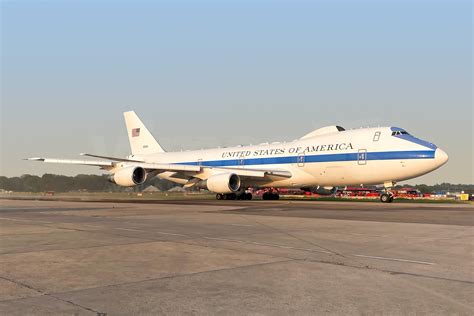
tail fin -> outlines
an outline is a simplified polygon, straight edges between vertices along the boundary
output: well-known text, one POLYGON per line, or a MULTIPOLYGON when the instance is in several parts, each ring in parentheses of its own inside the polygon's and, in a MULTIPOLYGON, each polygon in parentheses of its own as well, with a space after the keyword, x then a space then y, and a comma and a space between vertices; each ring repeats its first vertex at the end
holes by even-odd
POLYGON ((132 154, 135 155, 157 153, 165 151, 158 143, 142 122, 133 110, 132 111, 124 112, 124 116, 129 139, 132 154))

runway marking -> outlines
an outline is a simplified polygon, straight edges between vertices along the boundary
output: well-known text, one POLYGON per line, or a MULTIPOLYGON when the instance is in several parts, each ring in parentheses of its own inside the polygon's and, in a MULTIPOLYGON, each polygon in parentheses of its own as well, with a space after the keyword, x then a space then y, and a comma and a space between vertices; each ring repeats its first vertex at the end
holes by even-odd
POLYGON ((23 222, 33 222, 34 224, 39 223, 53 223, 49 221, 44 221, 29 219, 18 219, 10 218, 0 217, 0 220, 18 221, 23 222))
POLYGON ((401 262, 405 262, 418 264, 429 265, 435 265, 435 263, 426 262, 413 260, 404 259, 396 258, 384 257, 374 256, 360 255, 356 254, 352 254, 352 256, 364 258, 375 259, 380 260, 384 260, 401 262))
POLYGON ((204 237, 204 239, 220 241, 224 241, 237 243, 252 244, 257 245, 274 247, 286 249, 303 250, 301 251, 316 252, 320 253, 333 254, 330 252, 321 250, 306 248, 302 248, 283 245, 267 243, 257 242, 246 241, 233 239, 219 238, 204 237))
MULTIPOLYGON (((277 244, 258 242, 246 241, 234 239, 221 238, 203 237, 204 239, 211 240, 231 242, 237 243, 250 244, 274 247, 286 249, 300 250, 302 251, 315 252, 329 254, 333 254, 332 252, 315 249, 295 247, 277 244)), ((427 265, 435 265, 435 263, 420 261, 406 259, 386 257, 351 254, 351 256, 372 259, 383 260, 412 263, 427 265)))
POLYGON ((136 229, 122 228, 116 228, 114 229, 120 230, 131 231, 153 233, 161 234, 166 235, 180 236, 185 237, 189 237, 188 235, 173 233, 164 232, 154 231, 149 231, 136 229))
POLYGON ((166 235, 182 236, 183 237, 190 237, 190 236, 182 234, 173 233, 161 232, 153 232, 156 233, 166 235))
POLYGON ((132 231, 140 232, 144 232, 146 231, 134 229, 122 228, 113 228, 117 230, 132 231))
POLYGON ((229 224, 233 226, 246 227, 253 227, 253 225, 239 224, 229 224))
MULTIPOLYGON (((278 244, 259 242, 234 239, 211 237, 203 237, 204 239, 209 240, 231 242, 236 243, 247 244, 251 244, 261 246, 266 246, 284 249, 300 250, 301 251, 314 252, 328 254, 334 254, 331 252, 317 249, 296 247, 278 244)), ((372 256, 356 254, 350 254, 351 256, 370 259, 382 260, 411 263, 426 265, 435 265, 435 263, 413 260, 398 258, 385 257, 377 256, 372 256)), ((155 231, 154 233, 166 235, 178 236, 185 237, 191 237, 188 235, 173 233, 155 231)), ((120 230, 132 231, 145 232, 150 232, 136 229, 120 228, 114 228, 120 230)))

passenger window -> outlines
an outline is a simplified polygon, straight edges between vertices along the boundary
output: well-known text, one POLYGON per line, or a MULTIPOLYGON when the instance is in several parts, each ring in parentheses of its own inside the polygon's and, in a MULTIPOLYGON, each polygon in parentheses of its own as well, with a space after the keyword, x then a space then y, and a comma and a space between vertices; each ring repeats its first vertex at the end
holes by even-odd
POLYGON ((374 143, 375 142, 379 141, 381 133, 382 132, 379 131, 375 132, 373 139, 374 143))

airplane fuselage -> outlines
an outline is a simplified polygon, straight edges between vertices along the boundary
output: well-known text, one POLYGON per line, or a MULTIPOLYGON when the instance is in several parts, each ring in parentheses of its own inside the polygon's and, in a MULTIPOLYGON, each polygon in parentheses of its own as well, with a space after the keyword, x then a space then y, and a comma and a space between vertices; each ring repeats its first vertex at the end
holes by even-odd
MULTIPOLYGON (((166 152, 155 154, 129 156, 129 158, 140 159, 147 162, 160 163, 168 163, 211 167, 230 167, 246 169, 288 170, 292 176, 287 178, 264 179, 255 186, 268 187, 344 186, 348 185, 377 184, 406 180, 423 175, 439 167, 447 161, 447 154, 433 144, 416 138, 408 134, 401 129, 390 127, 379 127, 333 132, 284 143, 277 143, 193 151, 173 152, 166 152)), ((164 172, 157 176, 176 182, 185 184, 187 180, 175 178, 173 172, 164 172)))

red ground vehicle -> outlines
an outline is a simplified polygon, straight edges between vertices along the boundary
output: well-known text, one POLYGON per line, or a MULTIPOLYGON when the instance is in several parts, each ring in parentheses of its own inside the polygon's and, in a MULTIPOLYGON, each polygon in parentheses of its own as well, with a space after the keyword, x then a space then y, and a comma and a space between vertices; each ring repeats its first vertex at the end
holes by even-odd
POLYGON ((416 198, 423 197, 423 195, 419 190, 412 188, 403 188, 396 190, 392 191, 394 194, 394 196, 402 198, 416 198))
POLYGON ((353 187, 347 187, 347 188, 340 190, 337 191, 336 195, 340 197, 379 197, 380 193, 377 189, 373 188, 353 187))

